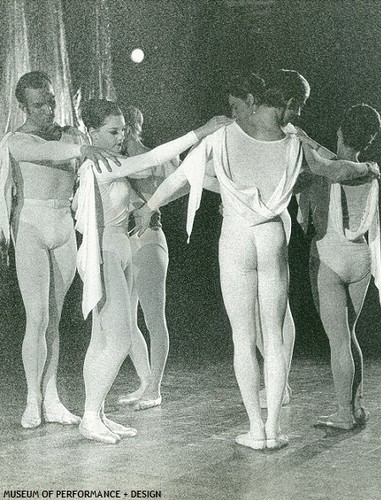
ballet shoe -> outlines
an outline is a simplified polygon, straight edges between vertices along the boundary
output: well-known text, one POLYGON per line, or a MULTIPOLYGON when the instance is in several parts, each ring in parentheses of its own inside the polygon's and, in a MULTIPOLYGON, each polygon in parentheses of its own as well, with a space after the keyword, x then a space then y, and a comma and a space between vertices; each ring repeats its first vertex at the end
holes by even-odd
POLYGON ((101 442, 107 444, 116 444, 121 440, 120 436, 114 433, 103 424, 97 421, 92 424, 86 423, 82 420, 79 426, 79 431, 82 436, 89 440, 101 442))
POLYGON ((39 403, 35 402, 30 402, 32 403, 27 403, 27 405, 21 419, 21 424, 23 428, 28 429, 38 428, 41 424, 41 407, 39 403))
POLYGON ((370 413, 363 407, 359 407, 354 410, 354 418, 357 425, 365 425, 365 423, 369 420, 370 416, 370 413))
POLYGON ((133 437, 137 434, 137 430, 133 428, 129 427, 126 427, 107 418, 104 414, 101 418, 101 419, 104 425, 112 432, 122 438, 123 437, 133 437))
POLYGON ((237 436, 235 440, 237 444, 251 448, 257 450, 264 450, 266 447, 266 440, 265 438, 261 439, 257 439, 253 437, 253 436, 249 431, 248 433, 240 435, 237 436))
POLYGON ((120 396, 118 399, 118 404, 124 405, 122 404, 133 404, 137 402, 139 400, 140 396, 135 395, 135 393, 131 393, 124 396, 120 396))
POLYGON ((328 416, 321 416, 315 425, 317 427, 328 427, 338 429, 346 430, 350 430, 354 428, 356 423, 354 418, 351 414, 348 418, 344 419, 337 414, 339 413, 335 413, 328 416))
POLYGON ((281 449, 285 447, 289 444, 289 438, 286 436, 282 434, 277 434, 279 435, 275 438, 267 438, 266 441, 266 448, 270 450, 277 450, 281 449))
MULTIPOLYGON (((282 401, 282 406, 288 406, 290 403, 292 392, 291 388, 287 385, 282 401)), ((265 388, 260 391, 260 408, 263 409, 267 409, 267 393, 265 388)))
POLYGON ((133 408, 135 412, 136 411, 144 410, 159 406, 160 406, 162 402, 162 398, 160 395, 158 398, 154 399, 139 399, 133 408))
POLYGON ((80 417, 73 414, 60 402, 56 402, 52 404, 43 404, 43 413, 44 419, 46 423, 58 423, 64 425, 78 425, 81 421, 80 417))

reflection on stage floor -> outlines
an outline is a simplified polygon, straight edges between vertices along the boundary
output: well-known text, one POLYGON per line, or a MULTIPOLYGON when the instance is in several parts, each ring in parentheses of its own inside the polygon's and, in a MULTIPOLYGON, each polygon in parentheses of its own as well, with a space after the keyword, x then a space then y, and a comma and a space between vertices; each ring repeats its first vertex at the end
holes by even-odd
MULTIPOLYGON (((348 431, 323 430, 313 426, 319 416, 334 411, 333 387, 328 359, 295 359, 290 381, 293 391, 291 405, 282 409, 283 431, 290 436, 290 446, 278 452, 256 451, 236 445, 233 439, 249 427, 234 376, 231 357, 221 360, 214 360, 213 364, 189 362, 180 364, 178 360, 170 360, 164 380, 162 406, 136 413, 130 407, 116 404, 119 395, 135 388, 137 380, 130 363, 125 363, 107 399, 106 413, 115 420, 138 429, 138 435, 131 439, 123 439, 118 445, 104 445, 81 438, 76 427, 46 424, 35 430, 22 430, 20 423, 25 397, 25 384, 21 367, 10 362, 3 365, 0 383, 0 426, 1 496, 8 490, 38 490, 40 494, 44 490, 120 490, 121 498, 140 497, 159 497, 171 500, 186 499, 262 499, 267 500, 304 499, 345 499, 368 500, 381 498, 381 415, 380 394, 381 360, 367 360, 365 367, 365 385, 366 401, 371 417, 366 427, 348 431)), ((81 415, 84 399, 84 389, 79 366, 70 372, 61 367, 59 383, 63 401, 71 410, 81 415)))

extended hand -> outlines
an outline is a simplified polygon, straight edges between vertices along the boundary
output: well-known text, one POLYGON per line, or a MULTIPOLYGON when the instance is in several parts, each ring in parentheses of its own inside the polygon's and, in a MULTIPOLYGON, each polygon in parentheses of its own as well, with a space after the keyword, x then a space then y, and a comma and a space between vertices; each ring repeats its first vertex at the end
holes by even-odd
POLYGON ((149 227, 151 220, 152 215, 154 212, 149 208, 147 204, 145 204, 140 208, 133 212, 135 221, 135 226, 132 231, 130 231, 129 235, 137 234, 139 238, 149 227))
POLYGON ((368 174, 372 179, 375 178, 379 179, 380 177, 380 172, 378 164, 375 162, 367 162, 368 170, 368 174))
POLYGON ((216 116, 211 119, 205 124, 194 131, 198 139, 200 140, 224 126, 226 126, 236 121, 232 118, 224 116, 216 116))
POLYGON ((102 171, 99 162, 102 162, 108 171, 111 173, 112 169, 109 163, 109 160, 113 162, 118 166, 120 166, 119 158, 123 158, 123 155, 119 154, 107 149, 101 148, 94 146, 85 144, 81 146, 81 155, 93 162, 98 172, 101 173, 102 171))

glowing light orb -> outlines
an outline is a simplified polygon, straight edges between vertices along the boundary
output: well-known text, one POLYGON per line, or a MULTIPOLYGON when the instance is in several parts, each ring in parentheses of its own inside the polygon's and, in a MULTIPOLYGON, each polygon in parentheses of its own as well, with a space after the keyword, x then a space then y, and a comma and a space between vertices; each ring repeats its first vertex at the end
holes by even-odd
POLYGON ((143 50, 139 48, 135 48, 137 49, 132 50, 131 55, 130 54, 131 60, 135 63, 141 63, 144 59, 145 55, 143 50))

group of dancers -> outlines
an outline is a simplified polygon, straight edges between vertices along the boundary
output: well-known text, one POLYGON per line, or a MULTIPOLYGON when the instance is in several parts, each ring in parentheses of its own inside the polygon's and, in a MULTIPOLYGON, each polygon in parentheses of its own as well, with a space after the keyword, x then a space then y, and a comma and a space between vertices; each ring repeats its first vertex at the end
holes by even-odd
POLYGON ((376 163, 358 161, 360 156, 380 130, 380 114, 365 103, 348 108, 340 124, 336 156, 290 123, 299 115, 310 94, 309 82, 296 71, 283 69, 230 81, 228 96, 232 118, 218 116, 184 136, 150 150, 141 141, 143 117, 139 109, 130 107, 125 117, 116 103, 96 98, 82 104, 81 114, 87 135, 72 127, 61 127, 54 123, 54 92, 50 78, 40 71, 23 75, 16 86, 16 97, 27 118, 19 130, 6 134, 0 144, 0 241, 3 252, 13 240, 18 280, 26 312, 26 329, 22 350, 27 386, 27 404, 20 423, 25 428, 37 428, 43 421, 79 425, 79 432, 86 438, 112 444, 138 431, 108 419, 105 413, 105 399, 125 358, 130 355, 141 382, 137 391, 120 397, 120 403, 132 403, 137 411, 161 405, 160 388, 169 349, 169 338, 165 315, 165 284, 169 253, 160 221, 160 207, 189 192, 187 230, 189 238, 204 187, 221 194, 223 219, 219 247, 219 259, 222 295, 233 334, 235 375, 249 419, 249 431, 235 439, 238 444, 255 449, 281 449, 289 443, 281 428, 281 406, 290 402, 288 379, 296 333, 288 301, 289 273, 287 251, 291 225, 287 207, 293 194, 298 194, 300 221, 305 227, 311 212, 316 232, 311 249, 310 267, 313 296, 330 342, 333 377, 338 407, 337 413, 319 419, 318 424, 348 430, 367 421, 369 415, 363 404, 362 356, 355 329, 372 273, 380 289, 381 251, 378 194, 379 169, 376 163), (92 333, 84 364, 85 407, 82 419, 72 413, 61 403, 57 390, 59 342, 58 326, 65 297, 77 268, 83 282, 82 310, 85 318, 92 312, 92 333), (150 355, 137 323, 138 301, 141 305, 150 336, 150 355), (260 393, 260 371, 256 352, 257 346, 264 357, 265 394, 260 393), (266 399, 267 417, 263 422, 260 396, 266 399), (75 227, 83 236, 77 253, 75 227), (191 148, 181 165, 177 155, 191 148), (133 214, 134 230, 129 226, 133 214))

